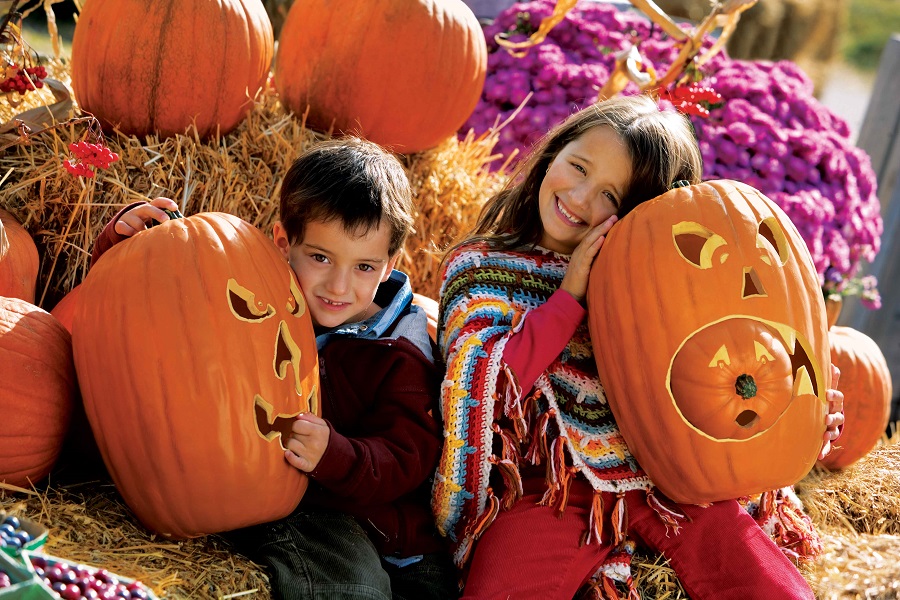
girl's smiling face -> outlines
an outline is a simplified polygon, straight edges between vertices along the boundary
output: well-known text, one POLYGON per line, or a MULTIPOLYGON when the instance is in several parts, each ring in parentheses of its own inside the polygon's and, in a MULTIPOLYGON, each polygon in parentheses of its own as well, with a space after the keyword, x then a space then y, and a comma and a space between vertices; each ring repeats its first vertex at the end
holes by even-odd
POLYGON ((631 177, 632 162, 628 149, 613 129, 606 126, 596 126, 565 146, 551 163, 540 186, 538 202, 543 232, 540 245, 550 250, 563 254, 571 254, 591 228, 597 226, 611 216, 617 214, 631 177))
POLYGON ((339 220, 315 221, 306 223, 302 240, 294 244, 289 243, 280 223, 276 224, 274 235, 276 244, 287 258, 298 279, 315 326, 329 328, 360 321, 371 316, 381 308, 373 304, 378 285, 388 279, 399 255, 389 256, 390 229, 382 224, 361 236, 351 235, 339 220))

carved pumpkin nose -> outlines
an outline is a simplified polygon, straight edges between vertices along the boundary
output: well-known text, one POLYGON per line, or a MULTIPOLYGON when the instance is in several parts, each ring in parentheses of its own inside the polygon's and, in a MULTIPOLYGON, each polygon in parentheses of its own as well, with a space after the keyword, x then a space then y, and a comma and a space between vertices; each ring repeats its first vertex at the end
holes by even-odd
POLYGON ((744 277, 742 291, 742 299, 746 299, 756 297, 767 297, 767 294, 763 285, 755 269, 751 267, 744 269, 744 277))
POLYGON ((277 378, 282 380, 286 377, 288 365, 292 365, 297 393, 302 395, 302 387, 300 373, 301 350, 293 339, 285 321, 280 321, 276 340, 273 367, 277 378))

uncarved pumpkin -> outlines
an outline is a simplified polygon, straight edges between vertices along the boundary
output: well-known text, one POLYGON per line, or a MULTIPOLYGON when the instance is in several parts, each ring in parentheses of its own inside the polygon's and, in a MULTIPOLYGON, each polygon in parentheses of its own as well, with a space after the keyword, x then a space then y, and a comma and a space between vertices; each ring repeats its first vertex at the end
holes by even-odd
POLYGON ((312 322, 295 276, 271 240, 247 222, 225 213, 203 213, 183 219, 174 219, 140 233, 106 251, 81 284, 73 325, 75 362, 85 410, 108 471, 127 504, 147 527, 167 537, 193 537, 275 520, 292 512, 307 488, 307 477, 284 460, 283 438, 300 412, 318 412, 318 361, 312 322))
POLYGON ((49 313, 23 300, 0 297, 0 430, 0 480, 10 484, 28 488, 42 480, 49 474, 60 452, 69 424, 75 387, 75 374, 69 333, 49 313))
POLYGON ((0 209, 0 296, 21 299, 33 304, 35 297, 36 282, 39 268, 39 254, 36 246, 31 236, 11 214, 4 210, 0 209))
POLYGON ((825 307, 812 258, 797 229, 777 205, 749 185, 725 180, 674 189, 637 207, 612 228, 591 270, 588 293, 589 323, 599 374, 609 403, 630 450, 660 490, 677 502, 704 503, 754 494, 794 484, 814 466, 825 430, 826 394, 830 376, 825 307))
POLYGON ((429 149, 455 133, 474 110, 482 90, 486 73, 487 49, 482 29, 471 9, 459 0, 305 0, 293 2, 283 27, 275 61, 275 83, 283 105, 298 115, 305 115, 305 124, 314 129, 356 134, 399 152, 409 153, 429 149))
POLYGON ((829 331, 831 360, 841 371, 838 387, 844 394, 844 414, 845 420, 841 436, 834 444, 834 449, 819 463, 829 469, 838 470, 851 465, 870 452, 882 437, 889 421, 892 395, 892 381, 885 356, 872 338, 853 328, 834 326, 829 331))
POLYGON ((184 133, 193 122, 200 137, 228 133, 243 120, 267 77, 274 51, 272 27, 261 0, 91 0, 85 4, 77 21, 72 42, 71 74, 74 92, 80 107, 98 117, 104 125, 118 127, 123 133, 141 136, 156 133, 164 137, 184 133))
POLYGON ((77 304, 77 300, 80 292, 80 284, 77 285, 65 295, 59 301, 50 312, 71 334, 72 328, 72 322, 77 304))

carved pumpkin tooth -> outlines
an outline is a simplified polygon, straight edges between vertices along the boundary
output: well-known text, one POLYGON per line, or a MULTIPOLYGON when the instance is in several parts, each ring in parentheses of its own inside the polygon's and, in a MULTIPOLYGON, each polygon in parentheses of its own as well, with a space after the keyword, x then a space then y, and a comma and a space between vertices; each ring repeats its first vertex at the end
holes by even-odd
POLYGON ((755 355, 757 362, 761 362, 764 358, 768 363, 775 360, 771 353, 758 341, 754 341, 754 345, 755 355))
POLYGON ((708 366, 711 367, 719 367, 726 366, 730 365, 730 359, 727 347, 723 344, 717 351, 710 362, 708 366))
POLYGON ((271 416, 273 407, 270 403, 266 402, 260 395, 256 395, 254 399, 254 406, 260 408, 264 411, 266 418, 266 422, 270 425, 273 421, 273 417, 271 416))
POLYGON ((799 367, 795 376, 793 388, 793 396, 796 397, 802 395, 813 395, 815 394, 811 378, 806 366, 804 365, 799 367))
POLYGON ((257 430, 266 441, 271 441, 281 433, 273 427, 274 422, 276 417, 272 415, 273 406, 267 402, 260 396, 256 395, 254 401, 254 411, 256 419, 257 430))
POLYGON ((318 404, 318 385, 313 385, 309 395, 306 400, 306 404, 308 407, 309 412, 316 414, 320 414, 318 404))
POLYGON ((770 325, 779 333, 786 348, 789 354, 793 355, 796 349, 797 333, 792 327, 786 325, 770 323, 770 325))

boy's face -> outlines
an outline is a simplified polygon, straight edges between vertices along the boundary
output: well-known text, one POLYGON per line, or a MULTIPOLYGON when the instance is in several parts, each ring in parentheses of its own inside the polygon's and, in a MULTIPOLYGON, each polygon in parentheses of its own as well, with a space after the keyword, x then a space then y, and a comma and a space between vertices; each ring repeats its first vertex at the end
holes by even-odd
POLYGON ((366 319, 378 311, 373 302, 379 284, 388 279, 399 255, 389 256, 390 229, 382 224, 361 237, 348 234, 340 220, 327 221, 312 221, 306 224, 303 239, 291 244, 280 222, 275 224, 273 235, 275 243, 287 259, 298 278, 314 324, 319 327, 331 328, 366 319))

